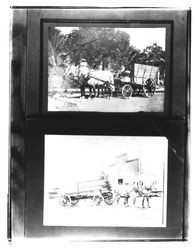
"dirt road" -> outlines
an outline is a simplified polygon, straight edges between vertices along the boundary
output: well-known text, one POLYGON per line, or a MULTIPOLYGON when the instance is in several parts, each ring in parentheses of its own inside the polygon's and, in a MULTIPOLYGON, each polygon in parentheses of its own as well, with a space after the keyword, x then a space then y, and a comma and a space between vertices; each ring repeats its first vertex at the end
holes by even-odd
POLYGON ((140 227, 144 226, 149 227, 156 226, 156 227, 165 225, 165 219, 162 201, 164 200, 160 197, 153 197, 150 203, 151 207, 149 209, 146 205, 143 209, 141 203, 141 198, 138 198, 135 207, 130 200, 129 202, 129 206, 124 206, 122 201, 118 206, 115 202, 113 205, 108 205, 103 202, 99 206, 95 206, 90 199, 80 200, 77 205, 71 206, 63 207, 59 205, 58 199, 45 199, 44 208, 44 225, 55 226, 107 226, 131 226, 140 227))
POLYGON ((57 93, 52 96, 48 98, 48 111, 86 111, 97 112, 95 111, 104 112, 164 112, 164 93, 156 93, 153 97, 149 98, 142 97, 138 96, 132 97, 128 99, 124 99, 121 97, 111 97, 110 99, 105 97, 101 98, 98 97, 90 99, 81 99, 79 93, 78 95, 74 94, 60 93, 57 93))

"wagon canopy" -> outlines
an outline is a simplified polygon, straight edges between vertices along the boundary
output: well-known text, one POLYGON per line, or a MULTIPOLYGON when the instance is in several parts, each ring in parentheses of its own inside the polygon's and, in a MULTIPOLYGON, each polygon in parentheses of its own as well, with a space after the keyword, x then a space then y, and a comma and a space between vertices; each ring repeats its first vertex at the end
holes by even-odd
POLYGON ((142 84, 143 81, 148 78, 151 78, 155 80, 157 78, 159 70, 159 67, 147 65, 134 63, 134 82, 138 84, 142 84))

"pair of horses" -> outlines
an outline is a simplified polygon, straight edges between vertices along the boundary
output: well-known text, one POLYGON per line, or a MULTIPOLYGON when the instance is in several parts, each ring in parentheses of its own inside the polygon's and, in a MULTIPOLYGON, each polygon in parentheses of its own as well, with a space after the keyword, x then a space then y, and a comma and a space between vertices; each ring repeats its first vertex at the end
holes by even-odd
POLYGON ((124 190, 124 193, 118 191, 117 190, 115 199, 116 197, 117 204, 119 204, 119 201, 121 197, 124 197, 124 205, 128 205, 129 198, 133 198, 132 199, 134 206, 138 197, 142 198, 142 208, 146 207, 145 206, 145 200, 147 203, 147 207, 150 207, 150 203, 151 193, 153 189, 152 185, 144 185, 141 181, 137 183, 133 183, 132 188, 127 188, 127 190, 124 190))
POLYGON ((145 206, 145 199, 147 202, 147 207, 151 208, 150 207, 150 200, 152 188, 150 187, 142 187, 144 186, 140 187, 136 189, 135 189, 132 191, 136 194, 135 195, 133 198, 133 202, 134 206, 136 203, 136 199, 139 197, 143 198, 142 199, 142 208, 146 207, 145 206))
POLYGON ((99 71, 91 70, 85 61, 78 66, 77 67, 73 65, 69 66, 66 71, 66 78, 69 74, 70 75, 75 79, 77 79, 81 92, 81 97, 85 97, 85 89, 89 87, 89 95, 91 98, 93 94, 96 98, 96 96, 100 96, 100 94, 102 94, 107 93, 109 97, 111 96, 113 91, 114 91, 114 78, 113 73, 107 70, 102 71, 102 70, 99 71), (97 88, 98 92, 95 92, 97 88))

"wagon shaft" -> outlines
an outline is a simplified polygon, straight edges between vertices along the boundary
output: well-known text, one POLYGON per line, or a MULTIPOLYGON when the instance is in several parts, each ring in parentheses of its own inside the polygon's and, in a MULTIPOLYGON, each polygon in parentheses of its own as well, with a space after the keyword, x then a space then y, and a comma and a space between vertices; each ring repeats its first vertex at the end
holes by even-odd
POLYGON ((104 83, 106 83, 113 86, 115 85, 109 82, 96 77, 97 76, 90 75, 90 77, 96 80, 100 81, 104 83))

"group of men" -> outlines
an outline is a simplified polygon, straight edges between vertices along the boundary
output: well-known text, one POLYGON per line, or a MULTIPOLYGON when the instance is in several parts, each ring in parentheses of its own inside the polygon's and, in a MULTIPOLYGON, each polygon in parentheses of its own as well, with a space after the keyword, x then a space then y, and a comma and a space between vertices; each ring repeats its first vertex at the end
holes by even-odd
POLYGON ((139 182, 133 182, 131 187, 127 182, 124 186, 122 183, 118 184, 118 187, 115 191, 114 189, 115 199, 116 201, 119 206, 121 202, 121 198, 124 198, 124 204, 125 206, 129 206, 129 201, 131 197, 132 200, 132 204, 134 205, 136 204, 136 200, 139 196, 142 200, 142 206, 144 209, 145 205, 145 200, 147 203, 147 207, 150 208, 150 201, 152 188, 151 186, 147 186, 141 181, 137 181, 139 182))

